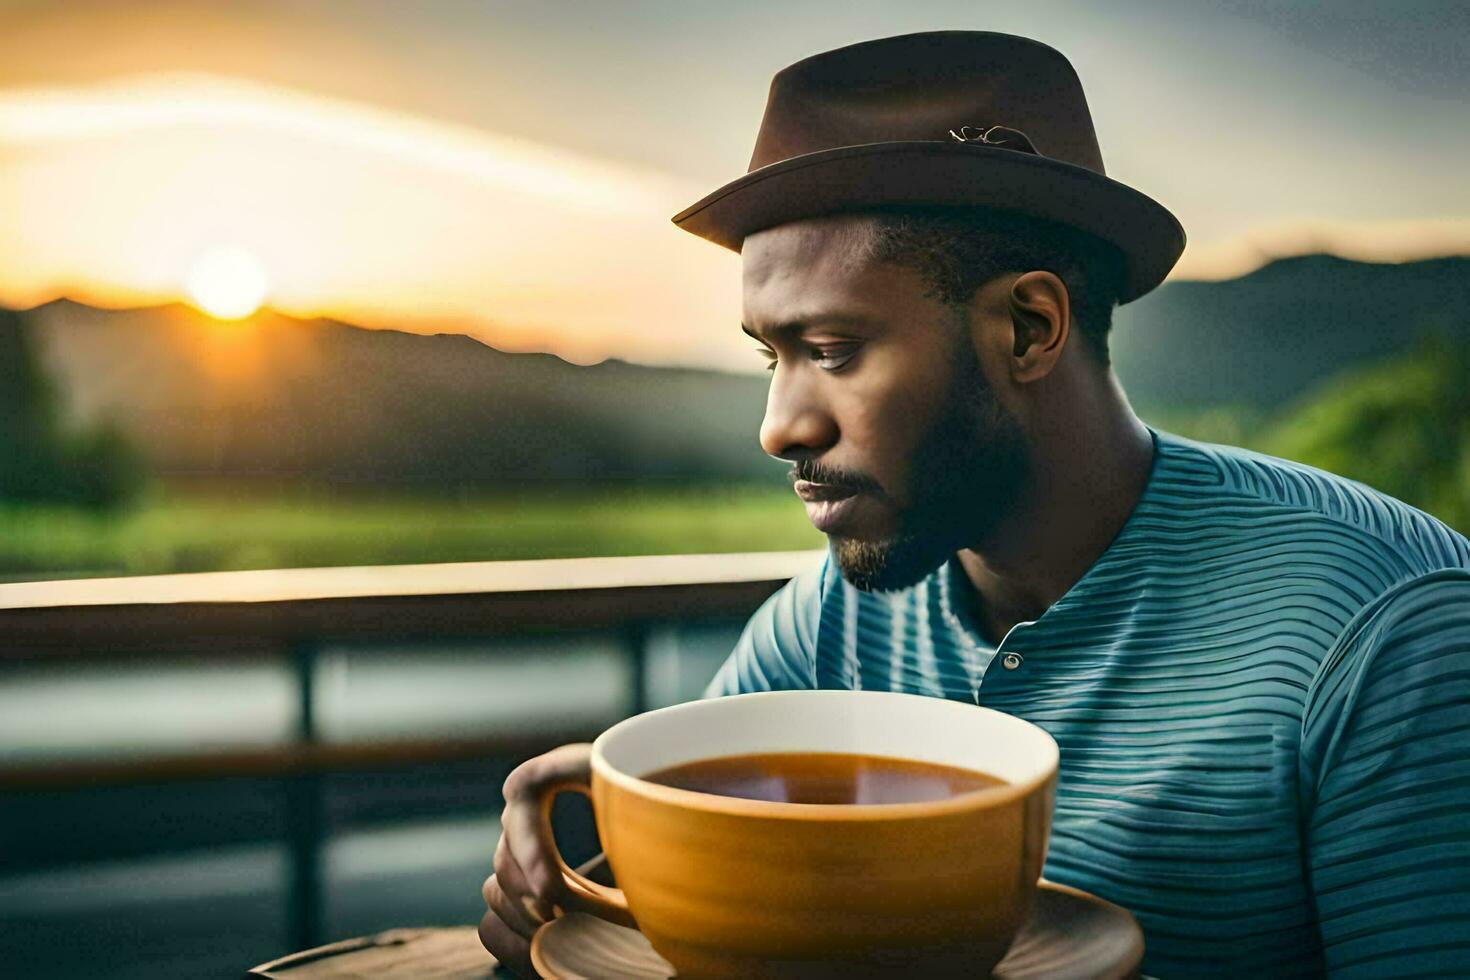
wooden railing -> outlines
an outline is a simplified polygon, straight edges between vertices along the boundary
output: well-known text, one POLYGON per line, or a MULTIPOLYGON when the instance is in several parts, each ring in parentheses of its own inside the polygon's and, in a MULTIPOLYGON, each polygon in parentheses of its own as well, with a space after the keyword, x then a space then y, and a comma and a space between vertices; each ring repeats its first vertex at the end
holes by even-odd
POLYGON ((202 659, 285 658, 293 665, 296 712, 293 740, 275 746, 0 764, 0 792, 18 793, 237 776, 270 777, 287 783, 293 941, 301 949, 321 940, 321 852, 326 831, 321 777, 328 773, 479 758, 522 758, 562 742, 592 738, 597 733, 575 719, 535 736, 324 742, 319 738, 316 709, 317 656, 324 644, 358 640, 416 641, 596 630, 617 633, 630 664, 629 714, 647 708, 645 666, 649 629, 658 623, 744 618, 792 576, 818 562, 820 552, 638 557, 258 571, 0 584, 0 666, 25 661, 116 661, 168 653, 202 659))

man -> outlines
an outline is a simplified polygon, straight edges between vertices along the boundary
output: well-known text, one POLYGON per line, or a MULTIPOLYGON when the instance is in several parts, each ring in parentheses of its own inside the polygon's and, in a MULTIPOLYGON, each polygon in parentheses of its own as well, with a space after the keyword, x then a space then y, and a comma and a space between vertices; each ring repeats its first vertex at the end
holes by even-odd
MULTIPOLYGON (((1149 975, 1470 975, 1470 624, 1470 542, 1426 514, 1360 485, 1304 466, 1157 432, 1135 418, 1107 363, 1111 309, 1161 282, 1183 248, 1183 232, 1161 205, 1105 177, 1080 83, 1059 52, 1019 37, 953 32, 885 39, 808 58, 776 76, 750 173, 674 218, 683 228, 742 252, 745 327, 774 369, 760 442, 769 454, 792 462, 796 491, 832 546, 824 565, 794 579, 755 614, 708 694, 788 688, 860 688, 916 692, 995 707, 1043 726, 1062 748, 1047 877, 1122 904, 1142 923, 1149 975)), ((526 938, 566 893, 534 830, 536 787, 587 770, 586 746, 567 746, 514 772, 480 934, 490 951, 526 971, 526 938)))

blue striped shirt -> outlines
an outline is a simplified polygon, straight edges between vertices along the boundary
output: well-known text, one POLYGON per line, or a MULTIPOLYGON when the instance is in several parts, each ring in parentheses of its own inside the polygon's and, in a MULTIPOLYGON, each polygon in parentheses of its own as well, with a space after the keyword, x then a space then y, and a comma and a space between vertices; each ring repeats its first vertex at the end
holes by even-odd
POLYGON ((1090 891, 1134 911, 1146 934, 1145 972, 1162 977, 1216 975, 1372 977, 1470 976, 1470 542, 1437 520, 1371 488, 1303 465, 1154 431, 1155 457, 1143 495, 1112 543, 1077 583, 1035 621, 1018 623, 996 647, 985 641, 963 598, 972 587, 954 560, 911 589, 885 594, 861 593, 845 583, 830 560, 791 581, 755 614, 706 694, 809 688, 893 690, 975 702, 1033 721, 1056 737, 1062 757, 1046 878, 1090 891))

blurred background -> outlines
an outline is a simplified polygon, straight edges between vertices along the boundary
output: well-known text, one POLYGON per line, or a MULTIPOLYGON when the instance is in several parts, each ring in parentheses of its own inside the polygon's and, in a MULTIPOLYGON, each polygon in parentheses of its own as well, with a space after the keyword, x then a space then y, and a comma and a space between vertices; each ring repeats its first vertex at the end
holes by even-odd
MULTIPOLYGON (((0 38, 0 582, 0 754, 0 963, 24 976, 223 976, 296 948, 397 926, 474 923, 496 836, 499 783, 516 760, 643 708, 696 696, 758 602, 824 545, 756 438, 767 386, 761 358, 739 330, 739 258, 673 229, 668 216, 745 169, 771 74, 801 56, 882 35, 943 28, 1002 29, 1059 47, 1082 76, 1110 174, 1164 202, 1184 223, 1191 243, 1169 283, 1116 314, 1114 365, 1138 412, 1156 428, 1296 459, 1364 481, 1470 531, 1470 131, 1462 118, 1470 65, 1470 9, 1457 2, 909 2, 347 2, 3 2, 0 38)), ((568 813, 569 833, 590 848, 584 814, 568 813)))

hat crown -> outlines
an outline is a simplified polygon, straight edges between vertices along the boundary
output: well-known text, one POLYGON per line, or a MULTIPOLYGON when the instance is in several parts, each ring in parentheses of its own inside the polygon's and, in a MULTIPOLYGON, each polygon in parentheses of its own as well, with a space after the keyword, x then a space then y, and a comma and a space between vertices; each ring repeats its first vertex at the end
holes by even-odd
POLYGON ((1002 126, 1025 133, 1040 155, 1106 174, 1082 86, 1070 62, 1057 50, 1030 39, 993 32, 946 31, 906 35, 861 43, 812 56, 783 69, 774 78, 749 169, 754 170, 792 157, 839 147, 898 141, 956 141, 949 132, 1002 126))

